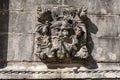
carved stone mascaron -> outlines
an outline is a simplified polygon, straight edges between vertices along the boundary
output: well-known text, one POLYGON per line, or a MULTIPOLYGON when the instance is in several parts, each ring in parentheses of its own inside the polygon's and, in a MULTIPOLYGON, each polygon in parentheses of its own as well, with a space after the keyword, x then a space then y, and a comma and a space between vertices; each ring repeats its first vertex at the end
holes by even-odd
POLYGON ((85 22, 87 11, 87 9, 85 8, 80 8, 82 9, 71 7, 66 5, 62 6, 64 5, 50 8, 45 8, 39 7, 37 11, 37 22, 38 22, 35 30, 36 34, 35 38, 36 50, 35 52, 36 56, 42 60, 54 59, 58 60, 71 59, 76 59, 76 58, 80 59, 84 59, 88 57, 88 50, 86 46, 87 31, 86 30, 85 22))

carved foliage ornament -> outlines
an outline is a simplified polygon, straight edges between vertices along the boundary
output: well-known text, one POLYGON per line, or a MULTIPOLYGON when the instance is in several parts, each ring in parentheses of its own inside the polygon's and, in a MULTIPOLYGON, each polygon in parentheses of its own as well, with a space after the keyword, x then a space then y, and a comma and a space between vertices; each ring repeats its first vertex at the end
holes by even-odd
POLYGON ((63 5, 61 6, 59 6, 50 8, 43 8, 39 7, 37 11, 37 25, 35 31, 36 35, 35 39, 36 43, 36 53, 35 51, 36 56, 42 60, 52 59, 52 58, 57 60, 68 59, 66 58, 72 59, 77 58, 84 59, 88 57, 88 50, 86 46, 87 31, 86 30, 85 22, 87 11, 87 9, 85 8, 81 8, 81 9, 63 5))

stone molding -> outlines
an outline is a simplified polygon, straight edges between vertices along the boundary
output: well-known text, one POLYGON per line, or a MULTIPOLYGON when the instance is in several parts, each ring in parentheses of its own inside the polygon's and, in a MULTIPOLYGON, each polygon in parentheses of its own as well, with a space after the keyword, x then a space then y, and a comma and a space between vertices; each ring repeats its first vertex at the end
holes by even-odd
POLYGON ((120 78, 120 70, 87 70, 83 71, 81 70, 76 72, 72 71, 62 71, 64 72, 60 71, 0 71, 0 79, 17 79, 15 78, 20 79, 57 79, 55 78, 60 79, 58 78, 62 79, 60 78, 65 79, 76 79, 74 78, 80 79, 80 78, 84 79, 89 78, 93 79, 100 78, 120 78))
MULTIPOLYGON (((41 74, 39 73, 44 74, 48 74, 55 73, 59 73, 60 71, 0 71, 0 74, 41 74)), ((120 73, 120 70, 80 70, 76 72, 72 71, 62 71, 64 72, 61 71, 63 73, 69 73, 67 74, 73 73, 77 74, 82 73, 120 73)))

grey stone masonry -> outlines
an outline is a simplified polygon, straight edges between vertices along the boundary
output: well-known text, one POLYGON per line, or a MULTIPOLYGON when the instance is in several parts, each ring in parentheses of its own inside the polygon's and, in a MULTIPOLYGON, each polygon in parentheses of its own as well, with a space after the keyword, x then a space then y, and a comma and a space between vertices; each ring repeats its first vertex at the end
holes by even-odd
POLYGON ((88 36, 88 40, 87 42, 89 51, 92 57, 91 62, 89 62, 89 60, 84 63, 75 63, 70 62, 69 64, 66 64, 59 62, 55 64, 47 63, 42 62, 41 60, 37 60, 35 57, 34 49, 35 43, 35 29, 37 21, 37 10, 38 6, 56 6, 60 0, 0 0, 0 79, 52 79, 61 78, 65 79, 72 78, 70 79, 89 78, 93 78, 91 79, 100 78, 120 78, 120 0, 64 0, 64 4, 73 6, 78 8, 85 7, 87 8, 87 18, 86 24, 88 32, 87 34, 88 36), (50 67, 49 69, 49 65, 51 65, 50 67), (93 62, 94 64, 91 63, 93 62))

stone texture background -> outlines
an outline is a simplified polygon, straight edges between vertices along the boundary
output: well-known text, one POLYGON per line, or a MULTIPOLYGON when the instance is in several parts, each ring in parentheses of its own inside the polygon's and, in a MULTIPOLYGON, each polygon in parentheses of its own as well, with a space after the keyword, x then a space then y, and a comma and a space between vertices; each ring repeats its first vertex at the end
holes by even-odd
MULTIPOLYGON (((47 4, 57 5, 57 0, 0 0, 0 69, 1 71, 6 70, 26 70, 27 66, 29 69, 27 70, 31 70, 31 66, 37 68, 39 65, 42 70, 41 66, 46 64, 42 64, 34 59, 34 31, 36 23, 36 10, 39 5, 49 5, 47 4)), ((114 70, 112 69, 120 70, 119 66, 120 60, 120 4, 119 6, 120 0, 65 0, 65 4, 72 5, 77 7, 81 7, 84 6, 88 8, 88 15, 89 21, 87 27, 88 25, 88 30, 90 34, 91 39, 89 43, 91 48, 91 54, 96 62, 98 66, 97 70, 105 69, 114 70)), ((10 78, 35 78, 35 76, 35 75, 31 77, 27 76, 15 77, 15 75, 12 76, 14 77, 7 77, 10 78)), ((72 75, 74 75, 74 72, 70 75, 66 74, 67 75, 59 74, 58 75, 58 76, 62 76, 64 78, 68 78, 72 75)), ((89 76, 90 75, 84 76, 83 77, 84 73, 81 77, 83 78, 87 78, 92 77, 92 76, 97 77, 97 75, 98 74, 89 76)), ((73 77, 76 78, 80 78, 79 74, 73 77)), ((0 75, 4 76, 0 78, 6 78, 6 76, 2 74, 0 75)), ((98 76, 98 78, 102 77, 104 78, 105 77, 106 79, 106 76, 98 76)), ((48 70, 44 66, 44 70, 48 70)), ((38 75, 36 78, 39 78, 38 75)), ((107 76, 108 78, 111 76, 107 76)), ((57 77, 55 78, 59 78, 61 77, 57 77)), ((58 71, 60 70, 55 70, 58 71)))

